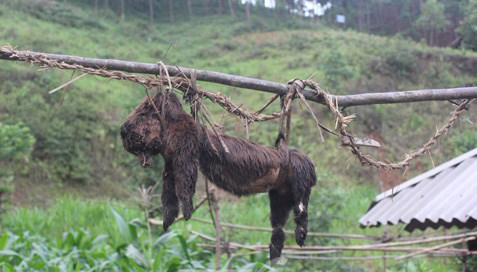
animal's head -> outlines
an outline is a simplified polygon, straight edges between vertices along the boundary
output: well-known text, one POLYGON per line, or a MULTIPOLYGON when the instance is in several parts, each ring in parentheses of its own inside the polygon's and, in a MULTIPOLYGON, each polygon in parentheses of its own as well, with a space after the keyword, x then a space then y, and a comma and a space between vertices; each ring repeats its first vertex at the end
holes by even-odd
POLYGON ((161 103, 163 96, 161 93, 157 93, 152 100, 157 108, 155 108, 147 96, 134 111, 129 115, 124 123, 121 127, 121 135, 124 149, 136 156, 143 167, 149 166, 151 157, 160 153, 163 147, 161 134, 162 132, 161 120, 157 110, 161 110, 161 103))

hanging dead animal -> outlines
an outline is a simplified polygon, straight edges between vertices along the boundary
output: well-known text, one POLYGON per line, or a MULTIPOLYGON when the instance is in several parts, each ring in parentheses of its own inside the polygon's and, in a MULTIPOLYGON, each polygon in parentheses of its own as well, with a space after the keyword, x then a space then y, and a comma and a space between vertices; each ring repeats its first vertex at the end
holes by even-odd
POLYGON ((298 245, 303 246, 307 235, 308 203, 312 186, 316 183, 314 166, 308 157, 295 149, 289 149, 283 133, 279 133, 275 148, 263 146, 253 142, 225 135, 215 135, 205 126, 200 124, 190 115, 184 111, 178 98, 173 94, 159 92, 150 99, 146 98, 129 116, 120 129, 124 148, 129 152, 137 156, 143 166, 148 166, 151 157, 159 154, 164 158, 163 185, 161 199, 163 207, 163 227, 166 231, 178 215, 180 205, 186 220, 190 219, 193 208, 193 197, 199 169, 206 178, 219 187, 235 195, 242 196, 268 192, 270 202, 272 233, 270 248, 270 260, 279 257, 283 248, 285 237, 283 229, 290 212, 293 208, 296 226, 295 237, 298 245), (221 140, 225 143, 228 153, 223 147, 221 140))

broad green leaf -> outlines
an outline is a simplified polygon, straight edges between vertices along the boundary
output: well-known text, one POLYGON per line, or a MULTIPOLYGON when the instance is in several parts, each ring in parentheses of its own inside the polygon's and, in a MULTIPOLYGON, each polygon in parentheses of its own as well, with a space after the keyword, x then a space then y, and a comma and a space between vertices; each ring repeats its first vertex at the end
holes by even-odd
POLYGON ((157 248, 161 246, 162 245, 166 244, 169 240, 177 236, 178 235, 175 231, 171 231, 162 235, 157 239, 156 240, 153 244, 153 248, 157 248))
POLYGON ((1 263, 0 265, 1 271, 8 272, 13 272, 15 271, 13 266, 7 263, 1 263))
POLYGON ((73 234, 74 233, 69 232, 64 234, 64 245, 68 250, 72 248, 73 247, 75 242, 74 239, 75 241, 73 234))
POLYGON ((108 237, 108 235, 102 234, 100 235, 98 235, 93 241, 93 245, 98 246, 104 243, 104 242, 108 237))
POLYGON ((0 250, 5 250, 6 248, 9 236, 9 234, 8 233, 4 233, 0 238, 0 250))
POLYGON ((128 225, 129 232, 131 236, 131 237, 133 240, 133 242, 136 242, 138 238, 137 231, 137 227, 135 225, 129 224, 128 225))
POLYGON ((10 250, 0 250, 0 256, 12 256, 21 257, 17 252, 10 250))
POLYGON ((125 255, 133 260, 139 265, 145 267, 147 267, 147 261, 143 255, 135 246, 131 244, 127 246, 126 253, 125 255))
POLYGON ((205 269, 205 265, 204 267, 200 261, 192 260, 191 259, 190 263, 193 269, 196 270, 201 270, 205 269))
POLYGON ((230 265, 234 258, 235 257, 230 257, 232 258, 229 258, 225 264, 223 266, 220 271, 223 272, 227 272, 230 265))
POLYGON ((131 225, 133 225, 139 228, 141 228, 146 229, 147 227, 147 226, 143 221, 138 218, 136 218, 132 220, 128 223, 131 225))
POLYGON ((191 259, 188 252, 188 245, 185 239, 182 235, 178 235, 177 238, 179 239, 181 246, 182 249, 185 256, 190 263, 191 259))
POLYGON ((161 268, 165 266, 163 258, 164 256, 164 249, 159 249, 154 259, 152 266, 152 270, 154 271, 158 271, 162 270, 161 268))
POLYGON ((111 209, 111 210, 115 218, 116 224, 119 229, 121 235, 125 241, 125 242, 129 243, 133 242, 133 238, 131 237, 131 233, 129 229, 129 226, 119 214, 112 208, 111 209))
POLYGON ((167 268, 167 272, 171 272, 176 271, 179 269, 181 261, 180 258, 176 257, 175 257, 168 263, 167 268))

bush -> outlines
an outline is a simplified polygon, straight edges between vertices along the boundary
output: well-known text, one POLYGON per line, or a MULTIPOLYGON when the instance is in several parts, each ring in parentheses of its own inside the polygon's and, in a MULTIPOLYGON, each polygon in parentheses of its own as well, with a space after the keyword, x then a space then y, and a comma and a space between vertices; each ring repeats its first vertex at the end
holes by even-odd
POLYGON ((469 0, 467 6, 465 9, 465 17, 460 26, 457 28, 457 32, 463 37, 463 41, 464 47, 472 50, 477 51, 477 0, 469 0))
MULTIPOLYGON (((107 204, 101 204, 67 199, 63 199, 56 205, 49 210, 45 211, 37 209, 21 209, 16 212, 23 214, 28 218, 19 217, 8 224, 10 231, 3 231, 0 237, 0 270, 5 272, 16 271, 177 271, 183 269, 192 271, 199 270, 213 270, 215 263, 214 253, 197 246, 195 236, 187 237, 175 231, 170 231, 166 233, 159 233, 149 228, 143 220, 136 218, 142 214, 139 210, 131 212, 122 208, 113 209, 107 204), (60 232, 62 227, 68 227, 66 231, 60 232), (26 223, 30 218, 35 222, 26 223), (23 226, 31 223, 31 226, 23 226)), ((265 261, 265 254, 256 254, 264 256, 251 261, 244 257, 237 257, 222 260, 222 266, 235 270, 247 265, 251 269, 265 265, 260 261, 265 261)))
POLYGON ((348 80, 353 74, 351 69, 348 65, 345 56, 338 50, 331 50, 328 54, 324 56, 323 67, 325 74, 325 78, 326 86, 333 89, 333 90, 337 88, 341 82, 348 80))
POLYGON ((469 151, 477 147, 477 135, 474 131, 468 130, 462 133, 459 133, 451 138, 451 145, 453 149, 456 154, 461 154, 469 151))
POLYGON ((104 26, 92 19, 84 13, 79 8, 63 2, 51 0, 22 0, 18 1, 12 1, 11 5, 24 11, 41 20, 50 21, 64 25, 64 26, 81 27, 104 29, 104 26))
POLYGON ((11 162, 27 156, 31 153, 35 140, 27 127, 20 123, 9 125, 0 123, 0 201, 0 214, 4 213, 4 207, 7 202, 9 202, 9 198, 6 197, 8 193, 12 192, 14 189, 13 183, 14 179, 14 174, 12 170, 10 170, 11 162))
POLYGON ((27 156, 31 153, 33 146, 35 142, 35 138, 31 134, 29 128, 24 126, 22 123, 19 123, 11 125, 0 123, 0 160, 5 161, 7 160, 18 159, 22 157, 27 156))
POLYGON ((394 79, 415 79, 417 73, 418 67, 418 62, 416 62, 417 58, 415 50, 410 48, 403 42, 394 42, 389 44, 382 50, 378 51, 380 53, 375 60, 371 62, 371 70, 382 75, 387 76, 394 79))

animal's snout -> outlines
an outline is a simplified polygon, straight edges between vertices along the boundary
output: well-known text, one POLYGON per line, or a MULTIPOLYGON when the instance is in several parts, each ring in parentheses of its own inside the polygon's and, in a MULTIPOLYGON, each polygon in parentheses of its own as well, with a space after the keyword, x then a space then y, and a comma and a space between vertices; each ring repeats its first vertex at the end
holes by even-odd
POLYGON ((144 153, 140 153, 137 157, 142 167, 147 168, 151 163, 151 158, 149 154, 144 153))

